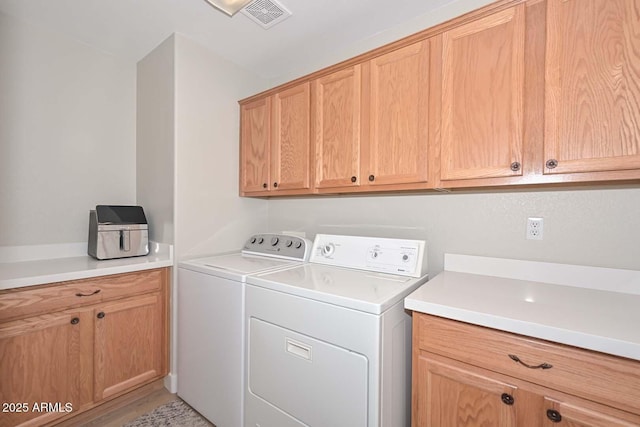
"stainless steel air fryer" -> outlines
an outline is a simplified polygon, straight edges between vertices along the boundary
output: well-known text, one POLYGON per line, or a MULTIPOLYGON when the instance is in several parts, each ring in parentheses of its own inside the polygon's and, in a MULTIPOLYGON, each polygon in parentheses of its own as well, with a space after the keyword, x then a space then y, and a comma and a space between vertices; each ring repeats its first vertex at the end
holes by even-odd
POLYGON ((95 210, 90 210, 88 246, 88 255, 100 260, 147 255, 149 251, 148 236, 148 225, 142 206, 97 205, 95 210))

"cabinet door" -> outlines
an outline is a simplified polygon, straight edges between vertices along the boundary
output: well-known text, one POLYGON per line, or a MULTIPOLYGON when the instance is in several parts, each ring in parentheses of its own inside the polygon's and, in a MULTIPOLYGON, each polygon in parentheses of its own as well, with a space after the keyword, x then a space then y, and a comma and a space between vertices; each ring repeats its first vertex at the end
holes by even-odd
POLYGON ((240 156, 240 193, 253 192, 267 192, 270 188, 270 176, 269 172, 270 160, 271 116, 271 97, 266 97, 241 106, 241 127, 240 156))
POLYGON ((413 427, 468 426, 496 426, 507 427, 516 425, 516 407, 513 400, 517 388, 512 385, 489 377, 482 373, 474 371, 475 368, 469 365, 464 368, 436 361, 424 352, 417 358, 417 379, 414 400, 413 427))
POLYGON ((551 174, 636 169, 640 168, 640 42, 640 9, 637 1, 631 0, 548 0, 547 27, 545 114, 544 173, 551 174))
POLYGON ((298 86, 276 93, 273 97, 273 128, 271 174, 273 190, 294 190, 310 188, 310 92, 309 83, 304 83, 298 86))
POLYGON ((582 406, 577 399, 570 402, 565 402, 545 397, 544 402, 545 414, 543 414, 543 427, 567 426, 576 427, 637 427, 640 416, 634 416, 628 413, 619 412, 619 418, 614 409, 610 408, 605 409, 609 414, 604 413, 588 408, 582 406), (622 417, 630 419, 625 421, 622 417))
POLYGON ((98 306, 93 310, 95 325, 94 350, 95 384, 94 397, 97 401, 150 381, 165 374, 164 304, 159 293, 154 293, 98 306))
POLYGON ((91 341, 91 319, 89 315, 84 316, 78 312, 63 312, 51 315, 44 315, 4 324, 0 326, 0 403, 13 406, 2 407, 0 415, 0 427, 22 425, 28 421, 30 425, 42 425, 73 411, 78 411, 91 400, 90 385, 90 359, 82 359, 85 354, 90 354, 91 348, 86 348, 91 341))
POLYGON ((315 187, 320 188, 335 187, 356 186, 360 183, 359 170, 360 163, 361 83, 361 66, 357 65, 348 69, 339 71, 313 81, 315 127, 314 132, 316 164, 315 187))
POLYGON ((522 174, 523 144, 523 124, 525 5, 521 4, 445 32, 442 36, 442 93, 441 180, 451 180, 517 176, 522 174))
POLYGON ((418 183, 427 181, 428 124, 429 112, 429 39, 372 59, 368 64, 370 68, 370 91, 369 140, 363 144, 369 153, 363 153, 368 163, 363 169, 364 178, 372 185, 418 183))

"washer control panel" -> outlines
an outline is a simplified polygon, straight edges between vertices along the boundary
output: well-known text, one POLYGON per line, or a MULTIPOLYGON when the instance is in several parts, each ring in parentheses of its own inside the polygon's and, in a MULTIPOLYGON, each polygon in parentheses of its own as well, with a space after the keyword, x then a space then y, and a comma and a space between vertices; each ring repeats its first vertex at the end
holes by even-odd
POLYGON ((257 234, 250 237, 243 246, 242 253, 249 254, 305 261, 309 260, 309 256, 311 249, 311 242, 307 239, 296 236, 285 234, 272 234, 266 233, 264 234, 257 234))
POLYGON ((318 234, 315 239, 311 253, 310 262, 371 271, 415 277, 421 277, 427 273, 427 266, 425 250, 426 241, 400 239, 318 234))

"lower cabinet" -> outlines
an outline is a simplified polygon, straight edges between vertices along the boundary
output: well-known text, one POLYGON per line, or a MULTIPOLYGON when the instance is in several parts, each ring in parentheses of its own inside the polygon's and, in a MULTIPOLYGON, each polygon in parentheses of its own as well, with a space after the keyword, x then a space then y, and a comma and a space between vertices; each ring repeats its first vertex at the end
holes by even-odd
POLYGON ((167 291, 168 269, 153 270, 0 292, 0 319, 11 319, 0 323, 0 427, 22 427, 47 425, 96 406, 106 400, 162 377, 167 374, 167 291), (39 298, 43 293, 49 296, 57 292, 60 298, 66 299, 66 307, 79 306, 42 315, 42 304, 52 304, 50 299, 39 298), (127 282, 131 286, 127 292, 120 291, 127 282))
POLYGON ((640 427, 640 362, 555 344, 414 312, 412 419, 412 427, 465 426, 501 426, 545 427, 558 426, 585 427, 640 427), (513 360, 514 352, 530 360, 545 357, 552 363, 530 363, 517 356, 519 361, 513 360), (571 363, 577 354, 582 354, 582 364, 571 363), (500 354, 504 350, 504 362, 500 354))
POLYGON ((94 399, 98 401, 112 396, 145 383, 163 374, 163 347, 162 330, 157 326, 162 324, 162 312, 161 295, 157 293, 133 298, 96 307, 93 311, 95 315, 94 356, 94 399))

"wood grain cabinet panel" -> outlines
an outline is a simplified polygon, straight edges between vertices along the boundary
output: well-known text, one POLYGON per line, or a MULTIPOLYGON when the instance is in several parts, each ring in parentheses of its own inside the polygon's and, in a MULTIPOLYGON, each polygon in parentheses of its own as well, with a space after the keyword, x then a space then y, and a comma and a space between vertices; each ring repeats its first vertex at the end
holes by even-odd
POLYGON ((559 425, 578 427, 640 426, 640 362, 517 335, 430 315, 413 312, 413 372, 412 413, 413 427, 447 425, 481 426, 485 425, 506 426, 510 425, 548 427, 559 425), (509 355, 517 356, 518 362, 509 355))
POLYGON ((360 173, 361 152, 360 145, 361 115, 361 66, 357 65, 347 69, 339 71, 313 81, 312 88, 314 99, 314 116, 315 126, 314 135, 316 172, 315 177, 315 188, 321 189, 331 187, 351 187, 358 186, 361 180, 360 173))
POLYGON ((302 194, 311 192, 311 122, 310 83, 306 82, 280 91, 272 95, 266 96, 241 104, 240 181, 240 195, 264 196, 286 194, 302 194))
POLYGON ((371 185, 424 183, 428 181, 429 121, 430 40, 425 40, 373 59, 364 66, 370 74, 369 107, 369 134, 367 139, 363 141, 364 153, 363 177, 371 185))
POLYGON ((441 181, 452 180, 517 176, 522 174, 523 150, 523 122, 525 15, 525 4, 515 6, 442 33, 442 94, 441 181))
POLYGON ((613 171, 640 169, 640 4, 634 0, 548 0, 547 5, 547 30, 544 157, 545 161, 544 174, 550 174, 613 171))
POLYGON ((104 400, 121 394, 166 375, 168 359, 168 268, 163 268, 46 285, 0 291, 0 403, 26 403, 29 412, 1 412, 0 426, 41 426, 71 416, 101 404, 104 400), (43 403, 49 405, 40 412, 32 408, 43 403), (77 297, 79 292, 90 296, 77 297))
POLYGON ((272 189, 280 191, 285 190, 301 190, 310 188, 310 87, 308 82, 277 93, 273 97, 273 130, 271 166, 272 189))
POLYGON ((157 293, 97 306, 94 310, 95 320, 94 354, 95 378, 95 401, 101 400, 148 382, 152 379, 159 377, 164 371, 162 354, 164 355, 162 331, 158 326, 162 321, 163 304, 159 293, 157 293))
POLYGON ((429 427, 456 426, 495 426, 508 427, 517 425, 516 407, 509 399, 513 399, 518 387, 514 385, 497 380, 478 372, 471 367, 454 366, 450 363, 440 363, 426 353, 422 353, 418 358, 417 374, 422 380, 416 391, 417 395, 417 406, 418 410, 414 418, 414 426, 429 427))
POLYGON ((87 323, 91 323, 91 318, 87 316, 81 319, 81 312, 62 312, 8 323, 0 324, 0 404, 14 404, 13 408, 4 408, 0 416, 0 427, 31 425, 41 425, 66 415, 68 410, 77 411, 92 398, 82 391, 82 378, 88 368, 83 341, 91 340, 91 325, 86 329, 87 323), (50 402, 53 405, 60 405, 51 411, 48 406, 39 407, 50 402), (18 411, 15 405, 19 405, 18 411))
POLYGON ((267 97, 241 105, 240 168, 240 193, 247 193, 266 192, 270 190, 270 160, 271 118, 271 98, 267 97))

